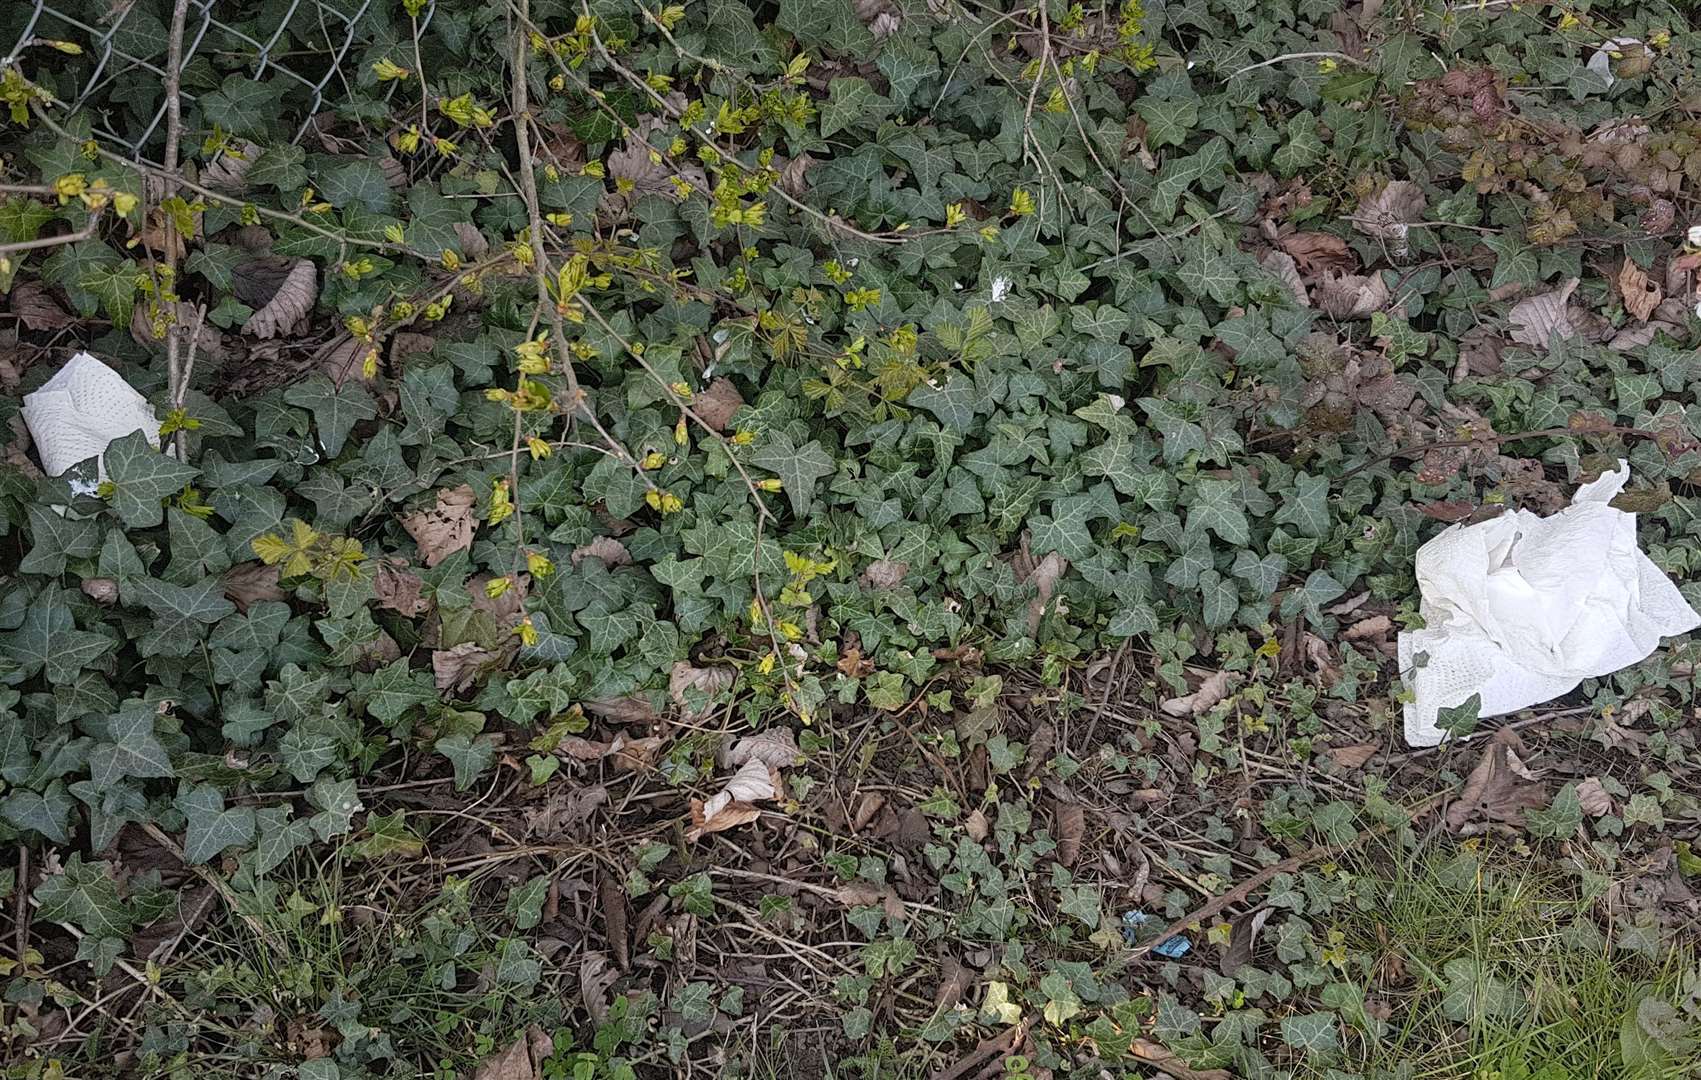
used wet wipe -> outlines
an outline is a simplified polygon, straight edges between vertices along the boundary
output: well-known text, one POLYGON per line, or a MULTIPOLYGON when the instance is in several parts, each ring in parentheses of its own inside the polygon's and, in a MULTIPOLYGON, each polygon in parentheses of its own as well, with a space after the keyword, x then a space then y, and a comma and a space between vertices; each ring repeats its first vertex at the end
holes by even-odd
POLYGON ((1425 628, 1398 635, 1398 663, 1414 699, 1404 707, 1405 736, 1411 746, 1435 746, 1445 735, 1437 725, 1437 710, 1462 705, 1474 694, 1481 694, 1480 716, 1503 715, 1560 697, 1588 678, 1606 675, 1646 659, 1664 637, 1684 633, 1701 625, 1701 618, 1638 546, 1635 516, 1608 505, 1629 480, 1629 465, 1621 459, 1618 469, 1578 488, 1569 507, 1546 518, 1521 510, 1473 525, 1450 527, 1420 548, 1415 559, 1425 628))

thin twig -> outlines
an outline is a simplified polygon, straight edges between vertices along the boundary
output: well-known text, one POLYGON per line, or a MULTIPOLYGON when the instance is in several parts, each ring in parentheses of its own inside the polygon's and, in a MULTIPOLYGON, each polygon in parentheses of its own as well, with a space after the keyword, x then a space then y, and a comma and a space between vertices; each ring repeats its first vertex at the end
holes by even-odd
POLYGON ((216 873, 204 866, 191 863, 182 848, 169 836, 152 823, 143 823, 143 830, 185 866, 215 890, 225 901, 233 914, 237 915, 257 937, 269 947, 281 954, 284 950, 283 946, 255 916, 243 912, 241 902, 227 882, 216 873))
MULTIPOLYGON (((169 296, 170 323, 166 337, 168 392, 174 408, 180 408, 187 380, 181 364, 181 328, 177 321, 182 308, 177 299, 177 248, 183 241, 178 234, 176 215, 165 205, 177 196, 179 147, 182 136, 181 111, 181 78, 182 56, 188 0, 175 0, 170 31, 165 87, 166 95, 166 143, 163 160, 163 182, 160 212, 163 219, 165 237, 163 254, 167 271, 167 280, 157 282, 159 292, 169 296)), ((186 460, 185 433, 180 429, 176 434, 175 442, 178 460, 186 460)))
POLYGON ((0 255, 36 250, 84 241, 93 237, 100 221, 101 211, 95 210, 90 216, 83 228, 75 232, 4 244, 0 244, 0 255))

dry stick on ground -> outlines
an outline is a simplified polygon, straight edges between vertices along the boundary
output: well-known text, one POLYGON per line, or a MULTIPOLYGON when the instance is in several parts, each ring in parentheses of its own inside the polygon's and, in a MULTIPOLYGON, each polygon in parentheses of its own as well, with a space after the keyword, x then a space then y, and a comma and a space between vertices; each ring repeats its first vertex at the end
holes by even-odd
MULTIPOLYGON (((180 354, 183 328, 177 324, 181 306, 177 301, 177 247, 182 240, 178 235, 176 216, 165 204, 177 196, 179 145, 182 135, 181 112, 181 75, 183 46, 188 0, 175 0, 168 44, 168 56, 165 86, 167 123, 160 211, 163 220, 165 236, 163 256, 168 273, 166 281, 156 281, 159 293, 170 296, 170 317, 166 335, 168 390, 173 409, 180 408, 187 382, 180 354)), ((179 461, 186 461, 185 433, 180 428, 175 437, 176 455, 179 461)), ((200 323, 198 318, 193 332, 199 335, 200 323)))
MULTIPOLYGON (((1128 959, 1137 959, 1149 953, 1156 945, 1176 936, 1218 914, 1228 907, 1240 902, 1278 875, 1292 872, 1332 854, 1343 854, 1355 850, 1370 839, 1383 833, 1390 827, 1383 823, 1361 831, 1354 839, 1344 845, 1322 844, 1268 867, 1226 892, 1169 924, 1146 944, 1135 947, 1126 955, 1128 959)), ((1410 820, 1415 821, 1448 798, 1451 791, 1429 797, 1408 813, 1410 820)))
POLYGON ((15 912, 16 949, 14 959, 21 964, 28 947, 30 928, 30 910, 28 904, 30 892, 30 850, 26 844, 20 843, 17 848, 18 856, 18 864, 13 886, 17 894, 15 912))

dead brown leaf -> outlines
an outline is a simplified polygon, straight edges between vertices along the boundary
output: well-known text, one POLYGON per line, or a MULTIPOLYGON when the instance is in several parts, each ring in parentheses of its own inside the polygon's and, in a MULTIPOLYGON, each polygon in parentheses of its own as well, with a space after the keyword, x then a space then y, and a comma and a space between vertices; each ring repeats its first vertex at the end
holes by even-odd
POLYGON ((449 649, 432 651, 432 663, 436 688, 441 691, 461 691, 473 684, 481 676, 495 667, 499 659, 498 655, 471 642, 464 642, 449 649))
POLYGON ((1136 1037, 1130 1047, 1130 1053, 1141 1061, 1177 1080, 1235 1080, 1234 1075, 1224 1069, 1195 1069, 1187 1065, 1177 1055, 1156 1043, 1136 1037))
POLYGON ((1085 810, 1080 804, 1057 804, 1055 812, 1055 822, 1057 845, 1057 858, 1060 864, 1071 869, 1079 858, 1085 833, 1085 810))
POLYGON ((1278 279, 1287 289, 1300 307, 1311 307, 1311 302, 1299 272, 1296 260, 1286 252, 1272 250, 1264 254, 1260 260, 1260 265, 1278 279))
POLYGON ((1646 322, 1665 297, 1660 283, 1653 281, 1632 259, 1625 257, 1616 280, 1626 310, 1640 322, 1646 322))
POLYGON ((736 677, 736 670, 731 667, 697 667, 686 661, 676 661, 670 672, 669 691, 671 700, 682 709, 688 719, 699 719, 713 711, 716 697, 731 687, 736 677))
POLYGON ((1590 776, 1578 783, 1575 792, 1583 812, 1593 817, 1599 817, 1610 813, 1613 808, 1613 801, 1598 777, 1590 776))
POLYGON ((1383 309, 1390 300, 1390 293, 1380 274, 1360 275, 1325 272, 1315 284, 1316 306, 1331 317, 1341 320, 1365 318, 1383 309))
POLYGON ((964 828, 965 832, 971 841, 977 843, 983 842, 990 832, 990 826, 985 814, 980 808, 976 807, 965 820, 964 828))
POLYGON ((404 528, 417 543, 421 557, 427 567, 434 567, 450 554, 470 547, 477 524, 475 513, 476 496, 471 487, 464 484, 452 489, 439 489, 436 493, 434 507, 403 515, 400 520, 404 528))
POLYGON ((907 563, 889 559, 880 559, 872 562, 866 567, 860 576, 860 582, 864 587, 876 590, 888 590, 898 588, 909 568, 907 563))
POLYGON ((586 952, 581 962, 578 974, 578 984, 580 999, 595 1024, 600 1027, 606 1024, 611 1003, 610 989, 619 977, 619 969, 613 966, 606 955, 599 951, 592 950, 586 952))
POLYGON ((477 260, 487 254, 490 246, 488 240, 476 226, 468 222, 456 222, 452 227, 461 248, 461 256, 466 259, 477 260))
POLYGON ((1379 191, 1363 199, 1351 217, 1355 230, 1383 241, 1392 255, 1401 257, 1407 252, 1409 224, 1420 220, 1428 202, 1420 186, 1412 181, 1395 180, 1388 183, 1379 191))
POLYGON ((1546 350, 1555 334, 1563 341, 1576 335, 1577 329, 1568 309, 1569 298, 1579 285, 1579 278, 1570 278, 1557 289, 1526 298, 1515 305, 1508 314, 1509 335, 1513 341, 1546 350))
POLYGON ((613 757, 618 770, 628 772, 645 772, 653 766, 665 739, 659 736, 630 739, 623 735, 617 735, 610 745, 609 753, 613 757))
POLYGON ((543 1076, 543 1062, 554 1054, 552 1038, 539 1025, 530 1025, 511 1045, 478 1065, 473 1075, 473 1080, 540 1080, 543 1076))
POLYGON ((489 573, 481 573, 470 579, 466 586, 473 608, 488 615, 498 628, 505 631, 512 630, 524 617, 524 600, 529 592, 530 576, 522 573, 508 577, 509 587, 498 596, 492 597, 487 587, 494 579, 489 573))
POLYGON ((570 557, 573 565, 578 566, 585 558, 595 558, 601 561, 608 570, 633 562, 631 556, 624 544, 615 538, 607 536, 600 536, 573 550, 570 557))
POLYGON ((1207 676, 1194 693, 1165 700, 1159 705, 1162 711, 1171 716, 1181 718, 1196 716, 1205 712, 1219 703, 1228 695, 1232 672, 1220 671, 1207 676))
POLYGON ((693 798, 690 805, 692 826, 686 832, 686 839, 693 842, 705 835, 735 827, 755 820, 761 815, 754 802, 775 798, 781 789, 778 774, 759 758, 753 758, 739 768, 722 790, 705 802, 693 798))
POLYGON ((246 189, 246 176, 263 151, 261 147, 244 140, 238 145, 232 144, 202 170, 199 181, 204 185, 222 191, 234 194, 240 193, 246 189))
POLYGON ((1030 636, 1036 635, 1046 609, 1054 594, 1058 582, 1067 569, 1068 561, 1056 551, 1047 554, 1023 580, 1036 588, 1036 596, 1029 601, 1027 612, 1028 632, 1030 636))
POLYGON ((1344 769, 1357 769, 1373 758, 1380 748, 1375 742, 1337 747, 1330 747, 1328 751, 1335 765, 1344 769))
POLYGON ((774 164, 779 169, 780 177, 777 183, 781 189, 794 196, 800 196, 806 192, 806 175, 809 169, 819 162, 808 153, 802 153, 780 164, 777 160, 774 164))
POLYGON ((717 377, 691 403, 692 410, 707 426, 718 432, 725 431, 733 417, 744 404, 744 400, 732 381, 724 377, 717 377))
POLYGON ((627 724, 647 722, 656 718, 657 713, 647 698, 639 695, 630 695, 619 698, 590 700, 583 703, 584 710, 602 719, 622 724, 627 724))
POLYGON ((1349 271, 1358 265, 1356 256, 1352 253, 1345 240, 1328 233, 1311 231, 1280 235, 1275 242, 1294 259, 1301 274, 1309 275, 1326 271, 1349 271))
POLYGON ((97 603, 107 606, 116 603, 119 597, 119 590, 117 581, 111 578, 98 577, 85 579, 80 583, 82 592, 97 603))
MULTIPOLYGON (((318 296, 316 265, 309 259, 297 259, 292 263, 269 297, 259 304, 245 300, 257 310, 243 325, 241 333, 263 339, 288 333, 299 323, 304 323, 309 317, 318 296)), ((268 257, 264 266, 275 269, 274 257, 268 257)), ((259 292, 249 293, 257 297, 259 292)), ((239 297, 243 291, 238 287, 239 297)))
POLYGON ((34 331, 49 331, 61 329, 72 324, 74 320, 58 303, 46 287, 35 281, 20 281, 14 284, 10 296, 10 310, 23 324, 27 329, 34 331))
POLYGON ((610 873, 604 871, 599 874, 599 902, 605 925, 606 937, 613 952, 616 965, 623 970, 630 966, 628 933, 629 913, 628 898, 619 881, 610 873))
POLYGON ((1547 806, 1548 796, 1545 786, 1538 782, 1522 760, 1523 742, 1514 728, 1503 727, 1496 730, 1486 743, 1480 760, 1467 779, 1459 799, 1449 806, 1446 816, 1447 826, 1454 831, 1483 831, 1483 821, 1521 827, 1525 810, 1547 806))
POLYGON ((802 752, 798 747, 791 729, 783 727, 771 727, 740 740, 728 754, 728 764, 735 767, 744 765, 752 760, 757 760, 774 769, 793 767, 802 760, 802 752))
POLYGON ((1355 623, 1342 633, 1342 639, 1351 642, 1364 641, 1383 642, 1393 629, 1392 620, 1386 615, 1375 615, 1355 623))
POLYGON ((407 569, 406 564, 398 559, 379 559, 374 562, 373 590, 378 607, 395 611, 409 618, 426 614, 432 609, 432 601, 423 595, 424 581, 407 569))
POLYGON ((225 356, 223 339, 216 328, 204 319, 198 307, 186 301, 177 301, 174 314, 165 314, 156 322, 153 316, 154 305, 140 302, 133 307, 130 331, 133 339, 140 346, 166 348, 166 338, 175 331, 186 347, 190 337, 189 327, 198 327, 195 334, 197 362, 203 360, 216 364, 221 363, 225 356))
POLYGON ((245 614, 253 604, 263 601, 283 601, 287 595, 279 586, 280 566, 267 566, 257 562, 248 562, 235 565, 224 573, 222 581, 224 595, 245 614))
POLYGON ((1263 926, 1273 912, 1273 908, 1266 906, 1235 918, 1231 924, 1230 940, 1223 953, 1219 967, 1222 974, 1231 977, 1242 967, 1251 962, 1254 954, 1256 940, 1263 926))

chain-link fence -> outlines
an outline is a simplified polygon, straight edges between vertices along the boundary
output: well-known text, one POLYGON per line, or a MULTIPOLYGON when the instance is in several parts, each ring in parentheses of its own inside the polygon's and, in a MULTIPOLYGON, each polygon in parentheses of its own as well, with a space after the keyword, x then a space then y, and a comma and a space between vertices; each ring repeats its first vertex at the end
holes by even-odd
MULTIPOLYGON (((112 149, 140 160, 155 160, 166 126, 165 86, 170 48, 171 0, 62 0, 53 6, 40 0, 0 0, 0 41, 10 44, 0 69, 21 62, 33 82, 47 90, 66 114, 89 113, 92 134, 112 149), (81 52, 68 53, 56 47, 66 41, 81 52)), ((328 100, 352 79, 350 50, 369 41, 379 22, 373 0, 189 0, 182 44, 183 106, 186 112, 214 78, 238 71, 268 89, 275 116, 299 117, 290 140, 299 141, 328 100)), ((420 21, 428 22, 435 6, 429 4, 420 21)))

